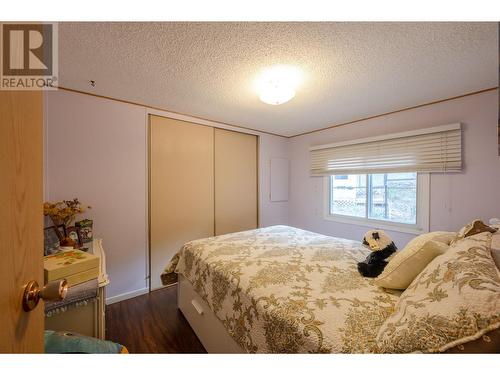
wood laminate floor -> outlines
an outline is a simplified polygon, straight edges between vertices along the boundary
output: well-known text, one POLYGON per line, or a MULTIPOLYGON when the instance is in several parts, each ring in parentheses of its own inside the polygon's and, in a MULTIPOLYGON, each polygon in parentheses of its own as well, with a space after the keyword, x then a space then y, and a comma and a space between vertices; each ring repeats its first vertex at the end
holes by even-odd
POLYGON ((187 321, 177 307, 177 290, 176 286, 157 290, 147 294, 106 306, 106 339, 125 345, 130 353, 207 353, 187 321))

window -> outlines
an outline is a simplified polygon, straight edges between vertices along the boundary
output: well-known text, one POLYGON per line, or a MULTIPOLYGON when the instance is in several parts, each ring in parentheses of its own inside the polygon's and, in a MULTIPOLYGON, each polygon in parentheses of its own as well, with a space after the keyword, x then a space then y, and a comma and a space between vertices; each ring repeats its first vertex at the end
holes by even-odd
POLYGON ((349 175, 336 175, 333 177, 337 180, 345 180, 349 178, 349 175))
POLYGON ((327 218, 332 220, 366 225, 373 227, 403 231, 413 233, 419 233, 428 230, 428 210, 429 198, 428 191, 429 179, 428 174, 406 173, 378 173, 376 174, 356 174, 328 176, 326 187, 327 193, 327 218))

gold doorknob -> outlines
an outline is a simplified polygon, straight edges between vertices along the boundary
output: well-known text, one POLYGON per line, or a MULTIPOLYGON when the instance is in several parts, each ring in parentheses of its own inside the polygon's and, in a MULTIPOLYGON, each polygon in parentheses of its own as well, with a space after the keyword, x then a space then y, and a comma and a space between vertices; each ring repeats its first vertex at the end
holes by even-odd
POLYGON ((41 289, 36 281, 32 280, 26 286, 24 290, 23 299, 22 303, 24 311, 28 312, 34 309, 37 305, 40 299, 43 299, 47 301, 58 301, 63 300, 66 296, 68 289, 67 280, 63 279, 49 282, 41 289))

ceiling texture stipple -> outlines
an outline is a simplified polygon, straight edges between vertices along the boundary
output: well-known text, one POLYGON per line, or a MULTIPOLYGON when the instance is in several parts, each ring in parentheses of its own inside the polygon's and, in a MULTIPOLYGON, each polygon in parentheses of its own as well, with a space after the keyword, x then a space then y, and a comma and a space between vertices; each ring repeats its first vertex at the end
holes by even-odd
POLYGON ((495 23, 211 23, 59 23, 59 82, 60 86, 195 116, 288 136, 358 119, 498 86, 498 27, 495 23), (254 88, 254 80, 262 69, 276 64, 285 64, 300 67, 303 73, 303 81, 294 98, 288 102, 277 106, 263 104, 254 88), (96 81, 95 87, 90 87, 89 80, 96 81))

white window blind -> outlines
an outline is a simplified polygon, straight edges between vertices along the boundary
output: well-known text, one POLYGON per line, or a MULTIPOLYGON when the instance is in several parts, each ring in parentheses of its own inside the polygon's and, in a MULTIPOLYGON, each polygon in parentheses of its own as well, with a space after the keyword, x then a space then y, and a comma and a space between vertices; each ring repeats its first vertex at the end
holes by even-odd
POLYGON ((356 140, 312 147, 310 149, 312 175, 355 174, 385 173, 392 172, 439 172, 460 171, 462 167, 461 136, 461 124, 452 124, 418 130, 356 140))

